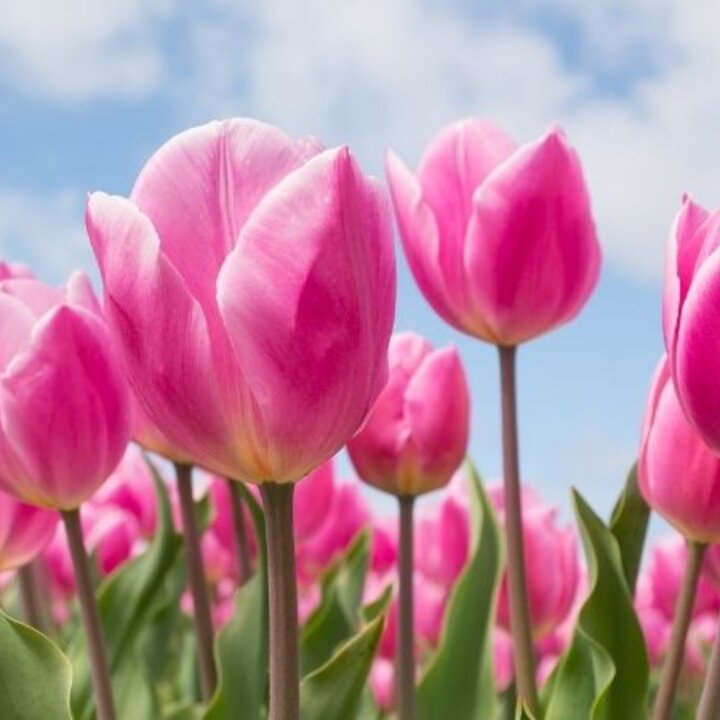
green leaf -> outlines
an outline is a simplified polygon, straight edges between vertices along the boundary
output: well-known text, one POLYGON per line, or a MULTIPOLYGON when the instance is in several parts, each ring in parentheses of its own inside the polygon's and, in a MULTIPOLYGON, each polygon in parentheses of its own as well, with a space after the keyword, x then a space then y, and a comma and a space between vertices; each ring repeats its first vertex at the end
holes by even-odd
POLYGON ((262 508, 242 484, 241 491, 252 516, 259 549, 258 572, 238 593, 235 616, 221 632, 216 643, 216 658, 219 676, 218 685, 208 710, 204 716, 205 720, 259 720, 264 717, 267 700, 268 634, 267 583, 265 553, 265 526, 262 508))
POLYGON ((625 574, 630 592, 634 593, 635 585, 641 561, 650 515, 650 509, 639 490, 636 462, 629 472, 626 484, 613 510, 610 521, 610 529, 615 536, 618 542, 625 574))
POLYGON ((580 612, 572 642, 554 674, 552 691, 546 709, 545 720, 565 720, 576 717, 591 720, 616 720, 620 718, 642 719, 647 717, 648 687, 648 663, 642 632, 634 612, 632 598, 628 588, 617 538, 575 491, 573 499, 587 559, 589 588, 588 597, 580 612))
POLYGON ((71 667, 69 661, 57 647, 43 635, 32 628, 14 620, 0 612, 0 719, 5 720, 71 720, 70 705, 71 667))
POLYGON ((440 643, 419 685, 417 707, 419 720, 483 720, 494 717, 497 710, 491 658, 491 635, 495 617, 495 605, 502 564, 502 555, 499 529, 491 506, 481 487, 479 476, 473 465, 468 462, 469 494, 471 506, 472 536, 470 558, 453 591, 448 605, 440 643))
POLYGON ((349 720, 357 717, 371 666, 382 632, 385 618, 384 614, 376 618, 345 644, 322 666, 302 680, 300 687, 301 720, 349 720))
POLYGON ((327 661, 338 646, 352 636, 358 630, 362 595, 369 561, 370 541, 368 532, 362 532, 355 539, 344 554, 326 575, 322 584, 322 598, 319 607, 311 614, 301 632, 299 649, 301 676, 305 676, 327 661))
MULTIPOLYGON (((135 662, 135 644, 149 620, 157 613, 165 598, 166 584, 174 568, 181 546, 181 537, 174 532, 168 495, 163 483, 154 467, 148 462, 154 476, 158 506, 159 523, 155 538, 147 552, 128 563, 105 581, 98 591, 98 606, 109 663, 114 678, 125 664, 135 662)), ((72 695, 72 706, 75 717, 79 720, 93 717, 91 677, 84 633, 81 628, 71 647, 70 653, 74 669, 72 695)))

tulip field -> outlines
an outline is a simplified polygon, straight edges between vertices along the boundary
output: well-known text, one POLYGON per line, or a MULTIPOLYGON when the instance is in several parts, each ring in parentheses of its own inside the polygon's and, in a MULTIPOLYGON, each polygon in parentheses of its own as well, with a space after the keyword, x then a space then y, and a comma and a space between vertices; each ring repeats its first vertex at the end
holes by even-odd
POLYGON ((388 150, 383 179, 366 174, 350 148, 297 137, 256 119, 232 118, 185 129, 151 152, 127 197, 92 191, 87 197, 84 228, 102 284, 96 289, 81 271, 56 288, 9 258, 0 271, 0 720, 717 720, 720 716, 720 314, 720 217, 684 196, 668 234, 665 281, 656 306, 666 345, 648 389, 635 466, 608 481, 618 499, 605 517, 568 485, 574 515, 566 517, 523 479, 517 374, 525 345, 575 320, 596 288, 602 263, 591 197, 580 155, 559 127, 523 145, 487 119, 458 119, 429 139, 416 169, 388 150), (396 254, 403 252, 419 290, 441 321, 497 353, 497 375, 480 379, 501 398, 500 480, 482 476, 484 459, 468 452, 474 402, 462 353, 456 346, 436 347, 414 329, 396 329, 396 254), (658 540, 647 531, 654 512, 675 529, 658 540), (369 500, 363 483, 387 494, 387 504, 369 500))

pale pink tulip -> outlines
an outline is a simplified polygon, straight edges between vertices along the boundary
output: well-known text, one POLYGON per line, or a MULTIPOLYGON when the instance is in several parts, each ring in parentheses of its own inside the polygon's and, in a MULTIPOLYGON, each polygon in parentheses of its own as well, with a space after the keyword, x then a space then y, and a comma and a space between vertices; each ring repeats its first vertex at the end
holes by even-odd
POLYGON ((377 657, 373 663, 370 676, 370 685, 375 701, 380 709, 384 713, 391 713, 395 708, 395 667, 392 661, 382 657, 377 657))
POLYGON ((451 347, 435 350, 428 341, 413 333, 401 333, 392 338, 389 351, 390 373, 388 383, 379 395, 363 428, 348 443, 347 449, 357 472, 364 481, 384 491, 398 495, 417 495, 434 490, 447 484, 465 456, 469 430, 469 394, 464 371, 457 351, 451 347))
POLYGON ((275 128, 249 119, 210 123, 179 134, 153 155, 141 172, 129 200, 97 193, 90 196, 85 223, 104 279, 107 315, 121 349, 130 381, 147 416, 177 450, 220 475, 257 482, 298 480, 337 452, 359 428, 385 380, 387 347, 394 317, 395 271, 388 208, 379 183, 364 176, 346 147, 324 151, 316 140, 293 140, 275 128))
POLYGON ((467 119, 446 127, 431 141, 414 176, 394 153, 388 153, 386 169, 404 250, 418 285, 433 308, 451 325, 483 340, 508 347, 527 341, 571 320, 580 311, 597 282, 601 258, 580 161, 560 130, 553 129, 538 141, 519 147, 497 127, 481 120, 467 119))
POLYGON ((642 432, 639 468, 639 483, 642 493, 649 505, 671 523, 688 539, 704 543, 720 540, 720 459, 708 448, 694 428, 689 423, 677 397, 670 375, 668 359, 663 358, 656 371, 650 392, 642 432))
POLYGON ((99 318, 85 308, 86 295, 91 292, 85 277, 76 274, 62 292, 33 280, 8 280, 0 282, 0 321, 3 337, 0 362, 0 487, 33 505, 65 510, 74 509, 89 498, 112 472, 122 456, 129 438, 131 417, 129 393, 119 362, 113 352, 108 332, 99 318))
POLYGON ((0 492, 0 573, 18 568, 33 560, 48 544, 54 533, 58 518, 56 513, 25 504, 4 492, 0 492))

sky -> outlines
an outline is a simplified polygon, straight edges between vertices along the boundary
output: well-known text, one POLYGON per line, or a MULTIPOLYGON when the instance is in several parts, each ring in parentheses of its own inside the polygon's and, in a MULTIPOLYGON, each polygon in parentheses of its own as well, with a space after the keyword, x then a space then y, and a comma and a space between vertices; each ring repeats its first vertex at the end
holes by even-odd
MULTIPOLYGON (((521 464, 524 479, 568 511, 570 486, 578 487, 602 515, 609 513, 635 455, 650 375, 662 351, 660 323, 661 281, 667 233, 685 191, 707 206, 716 206, 720 192, 720 44, 716 39, 720 8, 714 0, 680 3, 669 0, 504 0, 265 0, 261 2, 165 0, 0 0, 0 255, 26 263, 48 282, 60 283, 77 267, 95 272, 82 220, 86 192, 97 189, 127 195, 142 164, 159 145, 181 129, 219 117, 252 116, 278 125, 293 135, 315 134, 328 145, 349 144, 368 172, 382 176, 384 151, 390 146, 415 168, 425 145, 443 125, 468 115, 495 121, 521 142, 533 141, 552 125, 562 126, 582 157, 604 256, 602 280, 584 311, 573 323, 519 349, 521 464)), ((458 345, 470 376, 473 401, 471 454, 486 479, 500 476, 499 399, 495 350, 450 328, 434 314, 416 287, 398 245, 399 275, 397 329, 418 331, 438 345, 458 345)))

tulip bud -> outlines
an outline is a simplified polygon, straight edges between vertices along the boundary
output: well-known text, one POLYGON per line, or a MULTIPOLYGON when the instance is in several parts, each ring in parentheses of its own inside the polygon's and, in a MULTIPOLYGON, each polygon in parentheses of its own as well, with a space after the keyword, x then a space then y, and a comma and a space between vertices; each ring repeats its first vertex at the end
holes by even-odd
POLYGON ((90 497, 118 464, 129 439, 131 415, 128 388, 105 326, 99 318, 76 303, 76 290, 85 282, 75 276, 63 294, 35 280, 8 280, 0 283, 0 321, 3 338, 0 361, 0 487, 33 505, 64 510, 74 509, 90 497))
POLYGON ((348 442, 348 452, 357 472, 364 481, 387 492, 398 495, 417 495, 434 490, 448 483, 465 456, 469 429, 469 394, 463 368, 456 350, 450 347, 435 351, 427 340, 411 333, 401 333, 392 338, 389 351, 390 373, 388 382, 376 401, 362 430, 348 442))
POLYGON ((581 310, 597 281, 600 264, 600 252, 579 159, 561 131, 554 128, 538 141, 518 148, 510 138, 489 123, 469 118, 445 128, 430 142, 415 177, 395 155, 389 152, 386 165, 389 186, 406 255, 418 285, 436 312, 457 329, 496 345, 512 346, 531 339, 571 320, 581 310))

